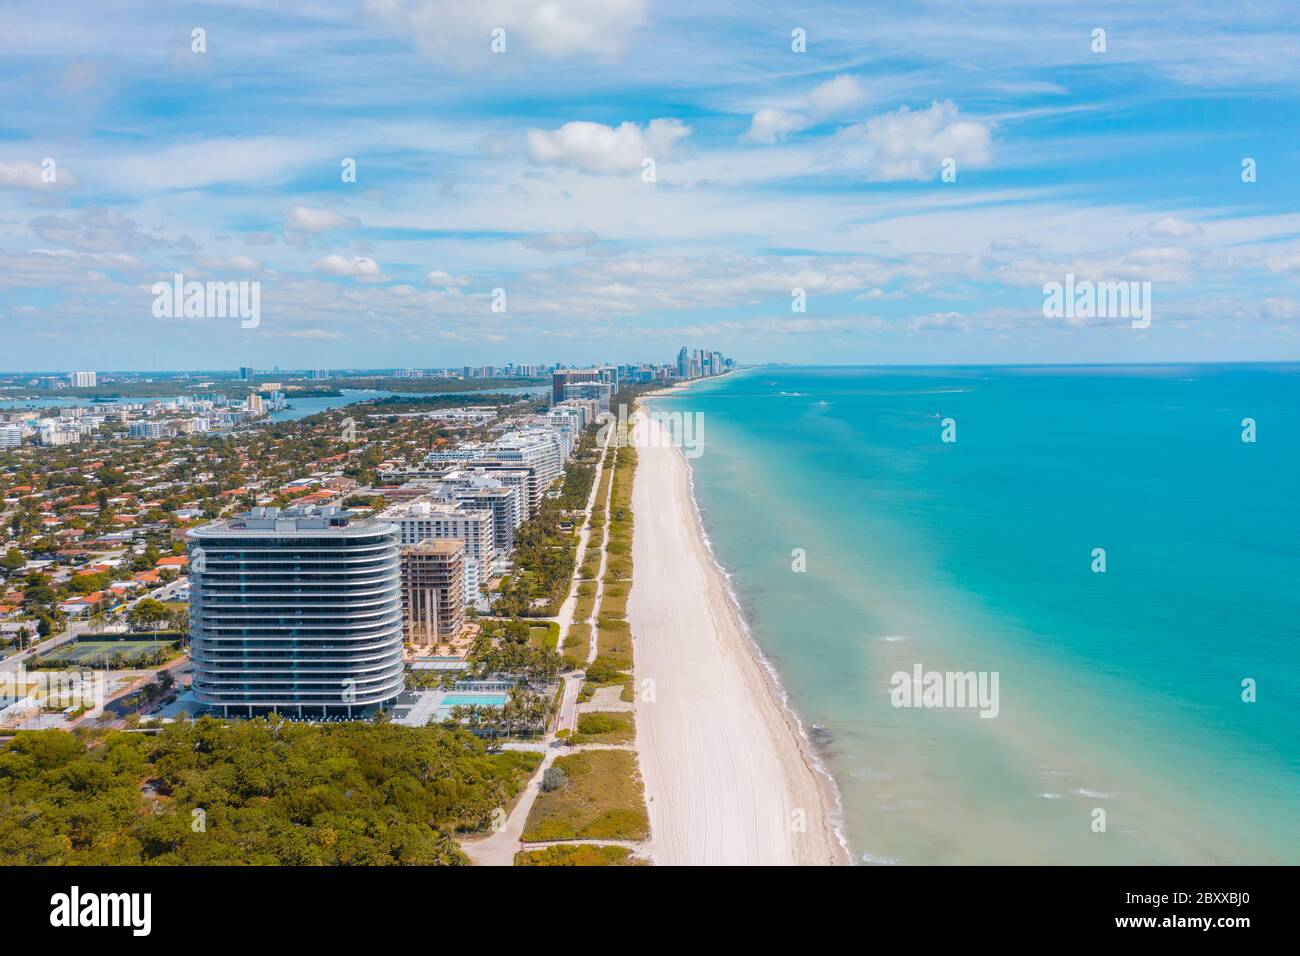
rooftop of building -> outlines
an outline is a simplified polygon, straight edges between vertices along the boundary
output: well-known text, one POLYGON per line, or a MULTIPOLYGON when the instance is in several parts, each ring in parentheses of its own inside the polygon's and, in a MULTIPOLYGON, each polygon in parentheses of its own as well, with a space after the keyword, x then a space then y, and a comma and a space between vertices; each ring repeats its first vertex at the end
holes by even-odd
POLYGON ((413 500, 392 505, 380 513, 379 518, 397 519, 426 516, 485 516, 491 520, 492 516, 490 511, 462 508, 458 502, 440 501, 427 495, 413 500))
POLYGON ((261 507, 193 529, 189 534, 196 537, 243 536, 250 533, 297 534, 308 536, 325 532, 331 535, 360 536, 391 533, 395 530, 391 524, 371 518, 359 518, 336 506, 307 505, 287 508, 261 507))
POLYGON ((403 555, 409 554, 435 556, 450 556, 464 552, 464 542, 458 539, 427 539, 414 545, 402 546, 401 551, 403 555))

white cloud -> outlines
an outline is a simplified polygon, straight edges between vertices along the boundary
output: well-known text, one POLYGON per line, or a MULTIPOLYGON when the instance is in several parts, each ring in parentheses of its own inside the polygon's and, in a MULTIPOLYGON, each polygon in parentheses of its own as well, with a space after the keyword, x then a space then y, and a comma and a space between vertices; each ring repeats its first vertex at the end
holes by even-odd
POLYGON ((1149 236, 1160 238, 1184 238, 1199 235, 1203 232, 1200 226, 1178 217, 1166 216, 1153 221, 1147 225, 1146 231, 1149 236))
POLYGON ((301 205, 295 205, 285 210, 283 214, 284 229, 288 232, 310 233, 314 234, 341 228, 360 226, 360 220, 354 217, 347 217, 331 210, 315 208, 301 205))
POLYGON ((991 159, 991 128, 983 122, 960 119, 957 106, 950 101, 936 101, 927 109, 914 111, 906 106, 839 131, 833 139, 832 147, 822 161, 840 167, 861 168, 872 180, 931 180, 940 172, 941 164, 950 157, 956 161, 959 174, 963 167, 984 165, 991 159))
POLYGON ((969 316, 955 312, 938 312, 913 317, 908 324, 908 328, 913 331, 922 331, 931 329, 949 331, 969 331, 975 327, 975 322, 969 316))
POLYGON ((821 118, 834 116, 857 106, 866 100, 866 91, 854 75, 841 74, 819 85, 810 92, 807 98, 807 107, 814 116, 821 118))
POLYGON ((33 218, 30 223, 31 231, 44 242, 85 250, 114 252, 126 249, 136 250, 192 244, 188 239, 174 243, 162 237, 151 235, 144 230, 139 222, 113 209, 102 207, 88 207, 65 216, 45 215, 33 218))
POLYGON ((588 247, 598 242, 599 238, 594 231, 569 231, 542 233, 521 237, 519 242, 528 248, 544 252, 565 252, 588 247))
POLYGON ((433 270, 426 274, 426 281, 432 286, 448 290, 457 289, 467 284, 469 280, 465 277, 458 277, 441 270, 433 270))
POLYGON ((1008 284, 1040 286, 1048 282, 1063 282, 1068 272, 1074 274, 1077 280, 1100 281, 1145 281, 1174 284, 1195 281, 1201 261, 1192 253, 1180 247, 1157 247, 1133 250, 1123 254, 1097 257, 1083 255, 1055 260, 1015 260, 1004 264, 997 269, 997 277, 1008 284))
POLYGON ((1273 272, 1300 272, 1300 246, 1274 254, 1266 258, 1266 265, 1273 272))
POLYGON ((801 131, 809 125, 809 120, 805 115, 774 108, 764 108, 756 111, 751 120, 751 125, 744 138, 753 142, 772 144, 792 133, 801 131))
POLYGON ((338 254, 330 254, 318 260, 312 264, 313 271, 327 275, 357 278, 368 281, 381 281, 384 277, 378 264, 372 259, 364 257, 351 257, 338 254))
POLYGON ((198 266, 213 272, 260 272, 262 267, 259 261, 250 257, 237 255, 229 257, 196 257, 194 261, 198 266))
POLYGON ((274 183, 323 155, 323 148, 300 140, 277 137, 213 139, 176 145, 159 150, 155 149, 131 155, 111 156, 99 162, 104 173, 115 187, 134 193, 161 190, 197 189, 221 184, 251 184, 274 183))
POLYGON ((815 87, 794 110, 767 107, 761 108, 753 114, 750 127, 743 138, 755 142, 772 144, 793 133, 801 131, 853 108, 866 101, 866 92, 854 75, 841 74, 815 87))
POLYGON ((483 61, 494 55, 491 51, 492 30, 505 29, 506 54, 531 51, 553 58, 593 55, 608 59, 621 51, 629 35, 644 23, 646 2, 640 0, 502 0, 365 0, 364 11, 392 32, 412 40, 421 53, 440 62, 464 65, 483 61))
POLYGON ((324 341, 345 339, 343 333, 316 328, 299 330, 290 330, 271 334, 271 337, 324 341))
POLYGON ((1262 313, 1269 318, 1283 320, 1293 320, 1300 319, 1300 303, 1289 297, 1270 297, 1261 301, 1260 305, 1262 313))
POLYGON ((594 122, 578 121, 567 123, 555 131, 529 129, 528 136, 530 156, 536 164, 572 167, 587 172, 602 174, 624 173, 640 169, 645 158, 661 159, 670 155, 675 145, 690 134, 691 129, 676 119, 654 119, 643 129, 631 122, 625 122, 616 128, 594 122))

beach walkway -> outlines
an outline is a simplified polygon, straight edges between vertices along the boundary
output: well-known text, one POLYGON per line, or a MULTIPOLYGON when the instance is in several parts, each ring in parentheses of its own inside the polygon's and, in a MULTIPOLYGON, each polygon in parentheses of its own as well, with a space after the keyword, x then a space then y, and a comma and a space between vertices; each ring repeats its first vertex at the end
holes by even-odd
MULTIPOLYGON (((543 741, 504 745, 510 749, 525 749, 544 752, 543 759, 508 813, 500 829, 484 837, 462 840, 461 848, 476 866, 511 866, 518 852, 563 844, 625 846, 633 850, 636 857, 650 857, 649 843, 636 841, 607 841, 580 839, 522 843, 522 837, 529 814, 540 792, 543 775, 557 757, 589 750, 623 750, 636 752, 630 744, 590 744, 563 746, 556 735, 560 730, 575 730, 579 712, 592 709, 587 705, 578 705, 577 701, 583 682, 576 672, 564 675, 564 689, 555 726, 543 741)), ((580 622, 574 621, 579 587, 583 580, 580 571, 590 544, 592 515, 605 470, 614 468, 610 454, 610 438, 602 448, 589 498, 586 504, 570 589, 555 619, 560 628, 556 651, 561 654, 568 640, 586 641, 586 662, 590 663, 596 655, 597 641, 596 623, 603 595, 603 582, 608 559, 609 523, 608 517, 613 490, 612 477, 606 486, 604 506, 606 517, 601 535, 599 571, 596 578, 595 600, 590 616, 580 622), (586 632, 574 626, 587 625, 586 632)), ((608 710, 630 710, 632 705, 619 701, 618 706, 608 705, 608 710)), ((621 686, 601 689, 619 694, 621 686)))

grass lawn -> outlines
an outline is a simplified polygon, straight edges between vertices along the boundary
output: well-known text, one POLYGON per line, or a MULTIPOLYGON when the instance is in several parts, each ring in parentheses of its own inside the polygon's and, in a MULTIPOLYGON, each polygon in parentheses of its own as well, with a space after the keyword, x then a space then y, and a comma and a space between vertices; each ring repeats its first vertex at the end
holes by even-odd
POLYGON ((632 742, 635 734, 634 714, 630 711, 591 711, 579 715, 577 732, 569 738, 573 744, 591 743, 619 744, 632 742))
POLYGON ((561 655, 566 664, 574 668, 581 668, 585 666, 589 651, 590 630, 588 625, 575 622, 565 639, 565 644, 561 655))
POLYGON ((584 621, 591 616, 594 607, 595 599, 594 594, 582 595, 581 592, 575 603, 574 618, 575 623, 584 621))
POLYGON ((622 582, 608 585, 602 598, 601 609, 601 616, 621 619, 626 617, 629 587, 622 582))
POLYGON ((625 847, 577 844, 573 845, 558 845, 539 850, 520 852, 514 857, 514 866, 647 866, 649 861, 631 856, 631 850, 625 847))
POLYGON ((642 840, 649 836, 649 822, 634 753, 622 750, 601 750, 575 753, 557 758, 552 765, 563 770, 567 777, 566 783, 556 790, 539 794, 526 822, 523 837, 526 842, 572 839, 599 839, 642 840))
POLYGON ((532 646, 544 648, 550 650, 554 650, 558 644, 559 634, 559 624, 555 622, 547 622, 543 624, 535 623, 529 625, 529 642, 532 646))
POLYGON ((630 625, 623 619, 607 617, 603 612, 598 619, 597 656, 606 660, 611 667, 622 670, 630 669, 632 665, 632 638, 630 625))

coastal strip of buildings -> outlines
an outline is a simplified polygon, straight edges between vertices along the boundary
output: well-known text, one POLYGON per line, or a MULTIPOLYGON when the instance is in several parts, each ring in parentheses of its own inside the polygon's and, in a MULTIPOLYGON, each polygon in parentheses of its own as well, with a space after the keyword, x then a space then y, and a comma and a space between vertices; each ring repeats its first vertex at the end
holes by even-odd
POLYGON ((538 512, 576 450, 583 430, 608 417, 620 387, 721 374, 732 365, 720 353, 681 349, 677 365, 553 368, 549 406, 543 411, 510 416, 498 421, 494 408, 474 408, 437 412, 464 416, 479 437, 429 451, 421 460, 383 462, 374 492, 385 499, 379 513, 357 514, 329 504, 309 504, 282 509, 263 507, 189 531, 194 692, 197 702, 227 716, 254 716, 274 711, 310 719, 348 719, 392 708, 403 692, 406 655, 451 643, 466 627, 467 609, 489 613, 491 582, 510 572, 516 531, 538 512))
POLYGON ((374 491, 392 503, 378 514, 358 516, 332 505, 260 509, 191 530, 191 628, 195 701, 226 716, 255 716, 273 711, 313 719, 349 719, 393 707, 403 690, 406 646, 427 650, 461 634, 468 608, 489 611, 488 582, 508 572, 516 530, 537 511, 575 452, 582 429, 594 424, 602 410, 597 399, 568 397, 540 413, 515 416, 488 426, 492 437, 432 451, 421 462, 386 462, 374 491))

